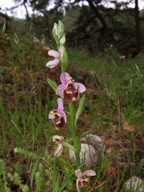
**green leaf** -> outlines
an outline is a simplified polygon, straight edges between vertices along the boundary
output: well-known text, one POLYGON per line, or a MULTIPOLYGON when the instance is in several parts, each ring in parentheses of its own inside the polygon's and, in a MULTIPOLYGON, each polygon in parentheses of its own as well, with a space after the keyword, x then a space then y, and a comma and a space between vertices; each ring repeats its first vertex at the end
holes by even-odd
POLYGON ((53 168, 53 174, 52 187, 52 191, 54 192, 58 192, 56 191, 58 187, 59 182, 58 184, 58 181, 59 176, 58 173, 59 175, 56 164, 56 159, 54 159, 53 168))
POLYGON ((75 120, 75 124, 76 124, 78 119, 82 112, 84 107, 85 95, 83 95, 80 100, 79 103, 79 104, 76 114, 75 120))
POLYGON ((5 33, 6 29, 6 22, 4 22, 2 29, 2 33, 5 33))
POLYGON ((55 184, 55 190, 53 191, 59 192, 60 184, 60 179, 58 171, 57 174, 57 180, 55 184))
POLYGON ((64 141, 62 143, 63 146, 67 147, 73 151, 75 152, 76 151, 74 147, 70 144, 64 141))
POLYGON ((0 160, 0 176, 4 174, 6 169, 4 168, 6 168, 6 164, 1 158, 0 160))
POLYGON ((2 66, 0 66, 0 72, 1 74, 4 70, 4 67, 2 66))
POLYGON ((39 156, 36 161, 32 169, 31 176, 30 175, 30 180, 31 190, 33 187, 34 175, 35 175, 36 169, 37 169, 40 158, 40 156, 39 156))
POLYGON ((19 39, 17 34, 15 33, 14 32, 14 36, 13 39, 14 37, 14 41, 18 46, 19 42, 19 39))
POLYGON ((36 159, 38 158, 38 154, 37 156, 35 153, 28 151, 23 150, 25 149, 19 148, 15 148, 14 151, 15 153, 19 153, 25 156, 36 159))
POLYGON ((14 166, 15 171, 21 176, 23 171, 22 168, 23 167, 19 164, 17 162, 14 166))
POLYGON ((63 53, 61 59, 60 57, 61 64, 62 72, 66 72, 67 71, 68 61, 68 57, 67 52, 65 48, 63 48, 63 53))
POLYGON ((56 92, 57 86, 55 83, 56 82, 54 82, 50 79, 48 77, 47 81, 50 86, 54 91, 55 92, 56 92))
POLYGON ((72 165, 69 160, 68 161, 65 157, 65 159, 61 156, 59 156, 58 158, 57 156, 57 160, 59 164, 63 167, 63 169, 71 171, 71 172, 75 170, 74 169, 72 165))

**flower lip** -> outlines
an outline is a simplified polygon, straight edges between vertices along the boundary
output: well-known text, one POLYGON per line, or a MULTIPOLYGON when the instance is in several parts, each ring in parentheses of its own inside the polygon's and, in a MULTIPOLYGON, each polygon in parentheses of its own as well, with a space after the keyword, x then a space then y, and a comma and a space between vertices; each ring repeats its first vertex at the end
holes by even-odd
POLYGON ((77 88, 75 88, 72 82, 69 82, 66 87, 64 91, 64 99, 65 103, 70 103, 74 101, 78 100, 79 96, 79 93, 77 88))
POLYGON ((61 114, 56 112, 53 119, 54 122, 56 127, 59 128, 64 128, 65 126, 65 122, 64 118, 61 114))

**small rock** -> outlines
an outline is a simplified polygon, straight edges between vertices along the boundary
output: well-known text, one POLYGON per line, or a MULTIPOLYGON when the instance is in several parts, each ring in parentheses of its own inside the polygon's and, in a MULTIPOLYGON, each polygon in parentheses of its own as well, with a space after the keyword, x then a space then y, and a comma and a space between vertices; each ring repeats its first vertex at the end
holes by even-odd
POLYGON ((94 148, 97 152, 98 153, 100 153, 102 149, 102 158, 104 155, 104 150, 105 148, 103 140, 98 136, 93 134, 87 134, 87 135, 83 137, 80 139, 82 143, 87 143, 93 146, 94 148))
POLYGON ((144 159, 141 159, 140 163, 139 163, 141 167, 143 167, 144 169, 144 159))
MULTIPOLYGON (((95 163, 96 165, 96 163, 98 159, 98 154, 97 152, 92 145, 88 145, 88 144, 81 143, 80 159, 80 163, 83 164, 84 162, 86 166, 86 170, 87 169, 91 168, 95 163)), ((75 162, 76 160, 75 154, 70 148, 69 151, 69 156, 70 160, 75 162)))
POLYGON ((126 190, 130 191, 129 190, 131 191, 129 192, 144 192, 144 181, 138 177, 136 176, 131 177, 129 180, 127 180, 125 184, 126 190))
MULTIPOLYGON (((98 136, 93 134, 86 134, 85 136, 80 139, 81 143, 80 160, 80 164, 85 163, 87 169, 91 168, 93 166, 97 163, 99 156, 100 158, 100 153, 102 149, 102 159, 104 156, 104 150, 105 148, 103 140, 98 136)), ((70 160, 74 160, 74 161, 76 160, 75 155, 75 153, 71 150, 69 148, 69 156, 70 160)))

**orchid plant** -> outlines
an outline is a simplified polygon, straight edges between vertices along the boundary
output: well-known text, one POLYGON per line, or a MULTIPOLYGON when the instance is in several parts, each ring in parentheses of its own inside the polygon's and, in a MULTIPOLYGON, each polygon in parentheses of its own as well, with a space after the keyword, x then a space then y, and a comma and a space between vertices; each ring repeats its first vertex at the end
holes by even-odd
POLYGON ((85 96, 80 97, 80 93, 84 93, 86 91, 86 87, 81 83, 75 82, 75 81, 70 75, 67 71, 68 63, 68 58, 66 50, 64 46, 66 40, 64 30, 64 26, 60 20, 57 25, 55 22, 52 32, 57 46, 57 50, 49 50, 48 53, 49 56, 53 57, 53 59, 47 62, 46 66, 49 68, 53 68, 60 64, 62 73, 61 72, 60 78, 61 84, 57 86, 51 79, 47 79, 48 83, 59 97, 57 100, 58 107, 57 109, 53 109, 49 113, 48 118, 52 120, 56 128, 60 130, 66 128, 67 121, 67 117, 66 114, 68 114, 70 120, 69 127, 72 137, 73 145, 71 145, 65 141, 64 142, 64 137, 62 136, 57 135, 53 136, 53 140, 56 143, 57 147, 54 153, 54 157, 56 158, 60 156, 61 155, 63 150, 63 146, 65 146, 71 149, 75 152, 76 160, 76 166, 77 172, 76 170, 75 174, 77 177, 76 185, 78 192, 80 192, 80 188, 84 188, 88 186, 89 182, 89 178, 88 180, 87 177, 96 175, 94 171, 90 170, 86 170, 83 174, 79 168, 80 168, 80 159, 79 154, 81 149, 81 145, 79 137, 77 136, 76 125, 78 119, 83 109, 84 102, 85 96), (75 102, 78 101, 79 103, 77 110, 75 110, 74 102, 75 102), (70 111, 66 113, 64 108, 64 104, 68 106, 69 110, 70 111), (83 184, 85 181, 86 185, 83 184))

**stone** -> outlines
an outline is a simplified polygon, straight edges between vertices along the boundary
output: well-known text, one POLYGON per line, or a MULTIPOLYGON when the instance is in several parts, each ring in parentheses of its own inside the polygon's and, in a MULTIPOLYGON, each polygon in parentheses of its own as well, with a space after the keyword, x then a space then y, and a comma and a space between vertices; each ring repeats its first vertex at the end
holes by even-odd
POLYGON ((97 151, 98 155, 99 156, 101 152, 101 157, 103 158, 104 157, 104 153, 105 147, 103 140, 98 136, 93 134, 86 134, 85 136, 81 138, 81 142, 83 143, 87 143, 93 146, 96 151, 97 151))
MULTIPOLYGON (((98 136, 93 134, 85 134, 85 136, 84 136, 80 139, 81 143, 80 160, 80 164, 85 163, 87 169, 91 168, 92 166, 96 165, 97 161, 98 163, 98 159, 100 156, 100 152, 101 154, 102 159, 104 156, 104 143, 102 139, 98 136), (102 154, 101 152, 102 150, 102 154)), ((71 161, 73 158, 74 162, 76 160, 75 157, 75 153, 71 150, 69 150, 69 157, 71 161)))
POLYGON ((86 134, 85 136, 80 139, 82 143, 87 143, 93 146, 96 150, 100 151, 102 149, 103 145, 103 141, 99 136, 92 134, 86 134))
MULTIPOLYGON (((86 143, 81 143, 80 159, 80 163, 82 164, 85 163, 86 169, 90 169, 91 167, 97 163, 98 158, 98 154, 97 152, 92 145, 84 144, 86 143)), ((70 160, 75 162, 76 160, 75 154, 74 151, 73 152, 70 148, 69 151, 69 156, 70 160)))
POLYGON ((144 192, 144 181, 138 177, 136 176, 134 176, 132 177, 125 182, 125 186, 126 190, 130 191, 131 192, 144 192))

